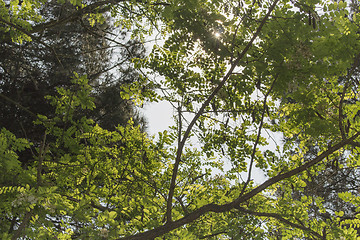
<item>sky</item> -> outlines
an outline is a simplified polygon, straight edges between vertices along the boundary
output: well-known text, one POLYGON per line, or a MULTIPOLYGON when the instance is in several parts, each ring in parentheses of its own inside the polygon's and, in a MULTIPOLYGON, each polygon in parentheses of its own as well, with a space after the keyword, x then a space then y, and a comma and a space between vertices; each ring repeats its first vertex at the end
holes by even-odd
MULTIPOLYGON (((157 135, 157 133, 168 129, 172 125, 174 124, 173 115, 173 110, 171 104, 165 101, 155 103, 151 103, 144 106, 144 110, 143 115, 147 118, 148 124, 148 128, 147 130, 150 135, 157 135)), ((261 169, 254 168, 252 172, 252 177, 257 184, 261 184, 263 182, 267 179, 261 169)), ((273 140, 277 142, 280 140, 281 136, 274 135, 276 136, 271 136, 275 139, 269 139, 269 145, 265 148, 269 149, 276 147, 273 140)), ((231 166, 228 160, 225 160, 225 165, 224 167, 225 171, 231 167, 231 166)), ((247 179, 247 173, 240 174, 243 179, 247 179)), ((263 136, 267 136, 267 134, 263 134, 263 136)), ((274 134, 269 133, 272 135, 274 134)), ((213 173, 216 174, 216 172, 213 173)))
MULTIPOLYGON (((148 122, 147 128, 147 132, 151 135, 155 135, 156 136, 158 132, 162 132, 167 129, 175 123, 173 117, 174 113, 174 109, 172 108, 171 104, 165 101, 161 101, 156 103, 157 102, 149 103, 145 104, 143 111, 142 111, 148 122)), ((277 145, 281 145, 282 135, 271 133, 268 134, 264 132, 261 135, 267 138, 269 143, 268 146, 260 147, 260 148, 268 149, 274 151, 277 145)), ((267 179, 263 171, 255 167, 253 167, 251 178, 254 178, 255 183, 260 184, 267 179)), ((157 36, 153 38, 157 41, 149 41, 147 44, 147 49, 152 49, 153 45, 156 43, 161 46, 164 41, 156 35, 157 36)), ((229 160, 225 160, 225 165, 224 167, 225 171, 231 168, 231 164, 229 160)), ((243 179, 247 179, 247 173, 242 173, 240 174, 243 179)), ((184 115, 190 122, 193 116, 188 116, 184 115)), ((254 93, 252 97, 255 98, 259 98, 258 94, 254 93)), ((263 96, 260 96, 261 99, 263 96)), ((192 146, 196 146, 196 144, 192 146)))
POLYGON ((171 106, 168 102, 162 101, 162 102, 147 104, 144 108, 144 115, 146 118, 148 122, 148 131, 150 135, 153 135, 168 129, 168 127, 174 124, 174 121, 172 117, 173 113, 173 110, 171 106))

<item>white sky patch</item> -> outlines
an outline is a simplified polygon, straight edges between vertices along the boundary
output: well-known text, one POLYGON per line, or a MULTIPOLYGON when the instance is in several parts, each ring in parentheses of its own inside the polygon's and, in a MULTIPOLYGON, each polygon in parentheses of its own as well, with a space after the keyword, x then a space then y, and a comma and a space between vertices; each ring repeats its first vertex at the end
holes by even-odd
POLYGON ((148 121, 148 133, 151 135, 155 135, 159 132, 166 130, 171 126, 175 124, 173 117, 173 109, 170 103, 165 101, 162 101, 157 103, 155 102, 149 104, 144 107, 144 114, 146 117, 148 121))

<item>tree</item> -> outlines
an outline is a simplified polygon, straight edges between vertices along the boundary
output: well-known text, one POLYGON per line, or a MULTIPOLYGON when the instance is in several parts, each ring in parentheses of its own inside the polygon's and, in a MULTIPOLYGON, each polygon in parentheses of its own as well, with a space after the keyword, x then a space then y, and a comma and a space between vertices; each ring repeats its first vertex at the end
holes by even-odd
MULTIPOLYGON (((4 128, 1 132, 1 170, 9 177, 1 179, 2 238, 16 238, 20 236, 37 239, 55 237, 60 238, 161 239, 280 239, 302 238, 307 239, 355 239, 358 218, 344 219, 344 212, 336 210, 325 218, 311 215, 315 212, 328 213, 333 206, 327 205, 321 195, 307 192, 316 181, 326 175, 327 168, 335 161, 340 161, 338 168, 356 168, 358 164, 358 82, 354 73, 359 61, 358 26, 358 14, 354 12, 349 20, 345 2, 299 1, 264 1, 244 2, 199 0, 195 1, 174 0, 166 2, 119 1, 86 3, 77 9, 74 16, 95 10, 104 15, 109 8, 129 25, 148 21, 167 37, 164 44, 155 47, 147 59, 133 59, 135 66, 143 72, 138 83, 122 85, 122 97, 140 103, 146 100, 168 100, 175 106, 176 125, 152 138, 144 133, 130 120, 127 125, 119 126, 114 130, 105 130, 85 116, 77 117, 79 112, 94 110, 94 105, 88 78, 80 73, 74 75, 71 88, 60 87, 54 95, 47 97, 55 112, 48 116, 38 114, 36 123, 46 129, 39 144, 33 147, 31 141, 16 137, 4 128), (34 161, 26 167, 21 166, 19 152, 34 147, 34 161), (268 134, 278 133, 292 140, 275 148, 270 146, 268 134), (253 173, 256 167, 266 174, 266 181, 257 183, 253 173), (151 88, 142 91, 146 85, 157 86, 161 93, 151 88)), ((41 23, 25 31, 29 19, 15 22, 1 21, 8 27, 14 28, 10 35, 15 41, 28 40, 42 26, 52 26, 53 23, 41 23)), ((357 192, 344 188, 337 193, 342 200, 357 210, 359 202, 357 192)), ((142 27, 138 34, 148 34, 142 27)))
MULTIPOLYGON (((318 199, 322 201, 323 208, 319 208, 316 204, 310 204, 308 215, 310 219, 319 218, 336 228, 343 225, 347 226, 349 222, 356 221, 357 210, 352 203, 344 201, 338 193, 350 192, 355 195, 358 195, 359 184, 356 180, 359 175, 358 168, 354 167, 349 164, 347 152, 343 151, 339 155, 328 158, 324 167, 316 172, 307 171, 306 187, 299 191, 293 191, 292 198, 297 200, 310 198, 314 199, 318 199), (337 217, 340 213, 340 218, 337 217)), ((359 69, 357 58, 349 69, 345 78, 341 76, 337 79, 338 84, 350 86, 351 84, 352 91, 358 88, 358 73, 359 69), (348 79, 352 79, 352 82, 348 83, 348 79)), ((316 141, 312 140, 304 146, 298 145, 297 148, 303 149, 304 153, 303 158, 309 160, 317 156, 320 150, 317 145, 316 141)), ((349 21, 352 21, 354 14, 358 14, 358 7, 355 2, 351 2, 349 9, 349 21)), ((341 101, 343 105, 356 104, 357 98, 346 98, 344 94, 341 101)), ((351 124, 348 120, 345 124, 339 126, 343 136, 348 133, 351 124)), ((321 112, 314 108, 317 119, 324 119, 323 108, 321 112)), ((291 92, 285 100, 297 105, 297 101, 291 97, 291 92)), ((292 142, 296 141, 297 136, 296 135, 286 140, 292 142)), ((354 228, 357 232, 359 236, 359 230, 355 224, 354 228)), ((330 95, 327 95, 327 101, 330 101, 330 95)), ((296 156, 296 150, 292 153, 296 156)), ((283 194, 280 189, 279 194, 283 194)), ((302 142, 298 140, 298 144, 302 142)), ((342 93, 338 92, 339 96, 342 93)))
MULTIPOLYGON (((113 129, 119 124, 126 124, 131 117, 136 118, 136 123, 145 126, 144 120, 138 115, 132 102, 120 97, 120 84, 136 82, 139 77, 137 72, 132 66, 130 59, 136 57, 142 58, 144 54, 144 48, 142 44, 134 39, 126 39, 126 30, 113 31, 112 35, 118 33, 119 37, 109 37, 113 27, 108 24, 110 18, 100 18, 96 24, 81 16, 75 17, 65 23, 60 23, 74 14, 78 11, 71 3, 61 4, 54 1, 50 1, 38 7, 42 18, 51 22, 55 26, 38 30, 38 36, 31 42, 20 44, 10 42, 5 38, 1 43, 1 55, 0 66, 2 70, 1 78, 0 97, 1 101, 0 114, 1 126, 12 132, 18 137, 24 137, 36 144, 42 141, 44 129, 40 126, 34 126, 33 121, 37 119, 37 114, 51 116, 55 109, 44 100, 45 96, 55 94, 58 87, 71 88, 71 81, 74 71, 82 75, 87 74, 93 90, 91 94, 97 107, 95 111, 85 111, 77 112, 75 118, 81 118, 84 114, 106 129, 113 129), (114 52, 120 55, 116 58, 112 56, 114 52)), ((28 150, 23 152, 21 158, 24 165, 29 163, 32 153, 28 150)), ((18 5, 12 3, 13 13, 18 5)), ((21 9, 26 5, 22 4, 21 9)))
MULTIPOLYGON (((88 75, 92 85, 96 90, 99 99, 96 101, 100 111, 109 115, 116 112, 108 107, 106 102, 99 100, 107 96, 99 96, 105 94, 112 85, 133 82, 137 79, 136 73, 131 67, 130 58, 143 56, 143 45, 135 40, 125 40, 127 34, 125 30, 117 32, 121 36, 114 39, 108 37, 112 27, 105 21, 111 21, 102 18, 101 22, 91 27, 89 22, 86 18, 77 17, 63 24, 57 24, 53 23, 54 27, 41 29, 41 39, 36 38, 37 41, 29 42, 25 46, 9 43, 4 39, 1 49, 3 57, 1 62, 2 72, 2 96, 13 97, 13 101, 27 108, 34 113, 46 114, 48 106, 42 103, 44 95, 54 94, 56 87, 68 86, 73 72, 88 75), (119 55, 115 61, 109 58, 114 51, 119 55), (39 40, 45 44, 39 44, 39 40)), ((61 21, 76 13, 76 7, 70 4, 61 4, 51 1, 44 5, 39 9, 44 19, 50 19, 54 22, 61 21)), ((3 109, 3 125, 14 131, 19 128, 19 124, 11 118, 17 106, 10 109, 3 109), (9 123, 17 125, 12 127, 9 123)), ((112 109, 117 109, 119 105, 127 105, 125 104, 112 104, 112 109)), ((121 121, 113 119, 115 125, 121 121)), ((127 121, 129 117, 124 117, 123 123, 127 121)), ((101 114, 93 118, 101 118, 101 114)), ((119 94, 115 94, 114 101, 119 94)), ((23 128, 27 128, 28 123, 23 128)))

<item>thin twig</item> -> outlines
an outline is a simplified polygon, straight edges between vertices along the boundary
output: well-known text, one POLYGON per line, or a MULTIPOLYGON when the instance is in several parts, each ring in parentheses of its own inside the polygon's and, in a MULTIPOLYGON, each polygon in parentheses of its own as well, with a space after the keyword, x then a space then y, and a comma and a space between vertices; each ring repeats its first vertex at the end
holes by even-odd
POLYGON ((279 73, 275 78, 271 85, 269 90, 267 92, 264 97, 263 104, 263 108, 260 123, 256 140, 254 144, 249 165, 249 172, 247 180, 244 185, 240 194, 240 196, 245 192, 246 188, 248 185, 250 183, 252 170, 255 158, 256 150, 258 143, 259 143, 261 134, 262 128, 264 121, 265 114, 267 106, 267 99, 272 90, 275 83, 279 75, 279 73))
POLYGON ((45 147, 46 141, 46 137, 47 135, 45 131, 43 138, 43 139, 39 152, 38 160, 37 173, 37 188, 39 188, 42 184, 42 166, 44 158, 48 148, 48 146, 45 147))
POLYGON ((19 103, 15 101, 1 93, 0 92, 0 97, 11 103, 15 105, 21 109, 28 113, 32 116, 36 118, 37 118, 37 115, 25 107, 23 106, 19 103))
POLYGON ((302 225, 294 223, 284 218, 284 217, 279 214, 275 213, 257 212, 246 209, 242 207, 237 207, 238 210, 245 213, 256 216, 267 217, 275 218, 275 219, 279 220, 279 221, 291 226, 292 227, 300 229, 313 235, 320 239, 323 239, 323 236, 311 229, 301 224, 302 225))
POLYGON ((340 132, 343 140, 344 139, 346 138, 346 134, 344 129, 343 116, 344 118, 343 111, 343 103, 346 91, 349 86, 349 85, 347 82, 344 87, 343 91, 340 98, 339 107, 339 115, 338 113, 339 119, 339 123, 338 121, 340 132))

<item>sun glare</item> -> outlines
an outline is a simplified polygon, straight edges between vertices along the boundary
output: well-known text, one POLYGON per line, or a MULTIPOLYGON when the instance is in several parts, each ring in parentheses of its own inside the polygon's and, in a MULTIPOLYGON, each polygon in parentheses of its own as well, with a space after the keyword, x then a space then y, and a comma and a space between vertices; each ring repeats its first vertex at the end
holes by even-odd
POLYGON ((219 32, 215 32, 214 35, 216 38, 220 38, 221 34, 219 32))

